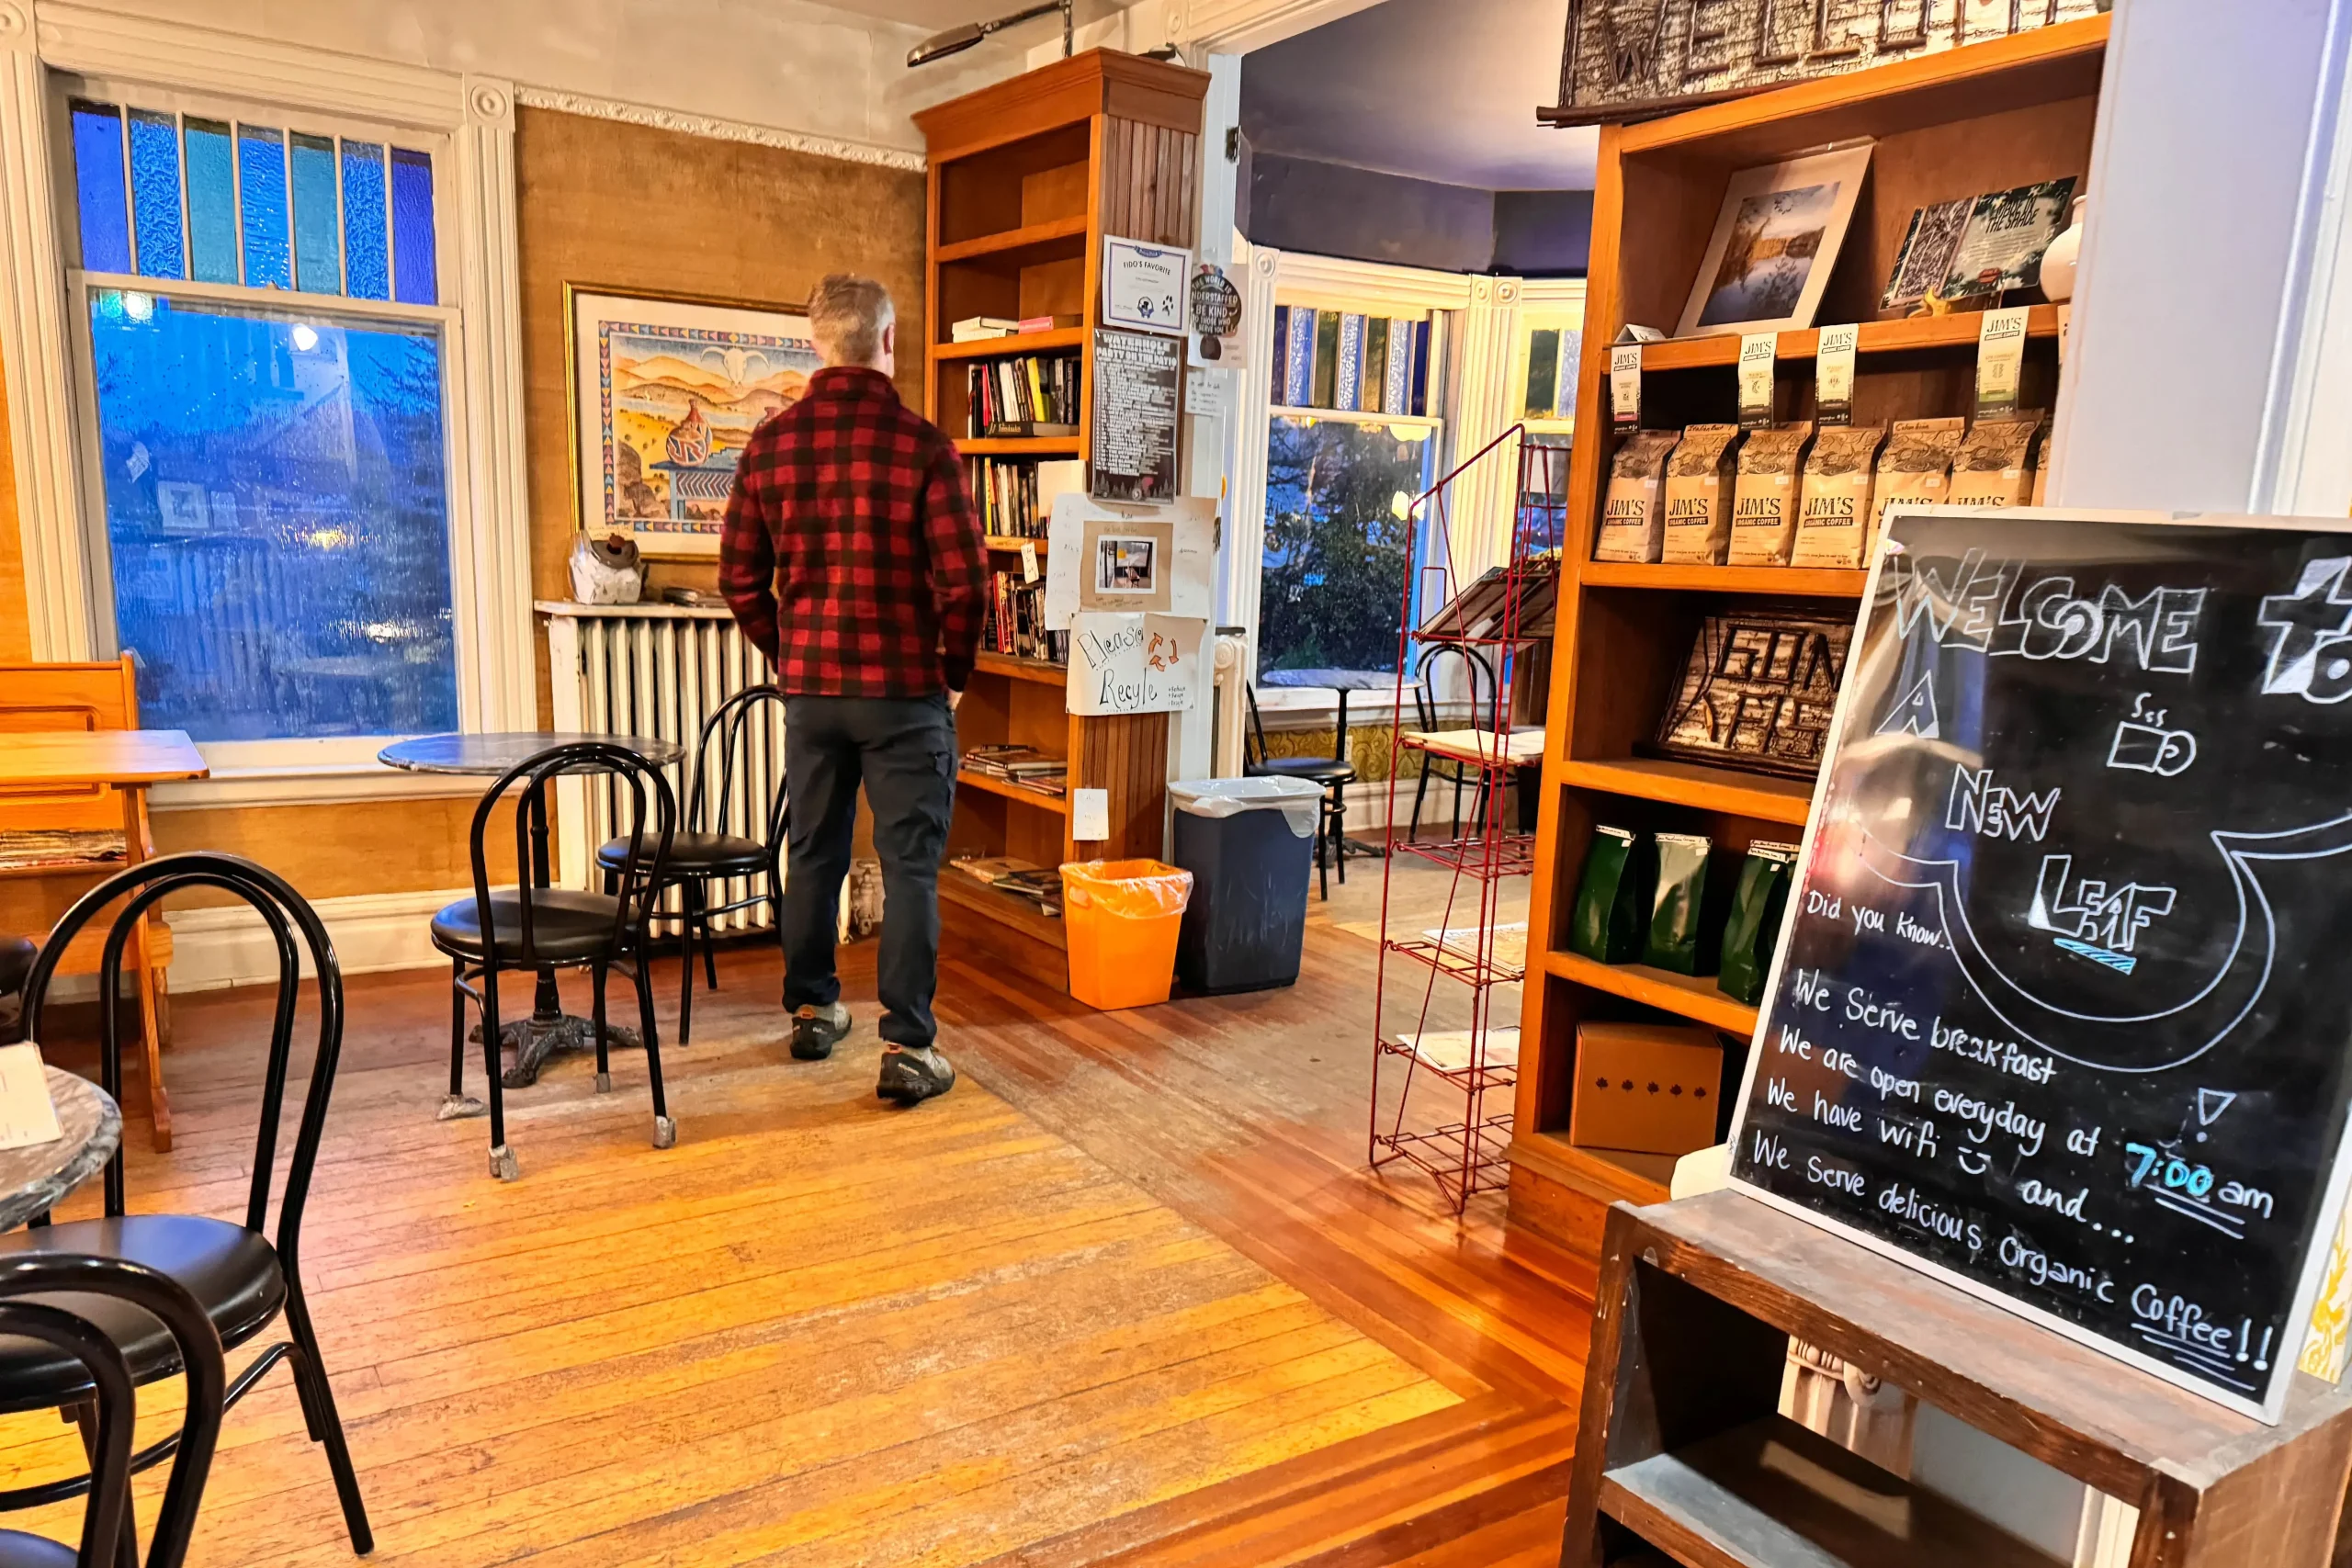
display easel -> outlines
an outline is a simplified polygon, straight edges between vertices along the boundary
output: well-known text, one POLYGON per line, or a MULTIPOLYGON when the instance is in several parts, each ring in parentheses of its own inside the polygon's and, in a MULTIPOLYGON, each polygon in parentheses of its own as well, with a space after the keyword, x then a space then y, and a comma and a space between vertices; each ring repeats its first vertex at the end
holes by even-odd
POLYGON ((1728 1190, 1649 1209, 1618 1203, 1607 1215, 1599 1296, 1561 1562, 1565 1568, 1615 1566, 1657 1551, 1689 1568, 2066 1568, 2063 1562, 1939 1496, 1881 1470, 1778 1413, 1788 1338, 1809 1342, 2138 1510, 2131 1568, 2322 1568, 2330 1562, 2352 1461, 2352 1391, 2299 1373, 2281 1424, 2271 1427, 2164 1382, 1864 1247, 1728 1190))

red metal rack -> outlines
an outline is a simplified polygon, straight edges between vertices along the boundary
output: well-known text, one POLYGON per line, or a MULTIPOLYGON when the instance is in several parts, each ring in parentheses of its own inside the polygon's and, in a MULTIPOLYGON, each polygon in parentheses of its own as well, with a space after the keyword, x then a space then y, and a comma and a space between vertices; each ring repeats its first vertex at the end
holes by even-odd
POLYGON ((1534 836, 1507 825, 1510 775, 1542 760, 1512 754, 1514 699, 1530 650, 1550 642, 1550 604, 1559 570, 1558 544, 1565 523, 1566 448, 1530 446, 1516 425, 1448 473, 1412 505, 1391 734, 1388 816, 1393 836, 1405 769, 1437 759, 1466 769, 1480 784, 1468 830, 1435 843, 1395 839, 1384 865, 1368 1161, 1375 1169, 1401 1161, 1430 1177, 1457 1214, 1477 1194, 1507 1184, 1510 1111, 1487 1112, 1487 1096, 1501 1090, 1506 1108, 1518 1074, 1516 1048, 1506 1050, 1492 1027, 1499 1017, 1515 1032, 1519 1001, 1494 993, 1524 981, 1527 962, 1523 933, 1514 951, 1498 929, 1504 883, 1533 873, 1534 836), (1451 513, 1465 476, 1489 477, 1507 463, 1517 479, 1508 564, 1455 591, 1451 513), (1472 684, 1472 729, 1431 736, 1406 732, 1407 701, 1420 659, 1443 647, 1473 653, 1492 673, 1492 705, 1482 714, 1472 684), (1432 931, 1392 929, 1393 874, 1405 856, 1433 863, 1453 872, 1442 918, 1432 931), (1413 590, 1433 570, 1443 588, 1440 606, 1416 625, 1413 590), (1458 1053, 1431 1044, 1432 1020, 1467 1015, 1467 1029, 1438 1031, 1464 1043, 1458 1053))

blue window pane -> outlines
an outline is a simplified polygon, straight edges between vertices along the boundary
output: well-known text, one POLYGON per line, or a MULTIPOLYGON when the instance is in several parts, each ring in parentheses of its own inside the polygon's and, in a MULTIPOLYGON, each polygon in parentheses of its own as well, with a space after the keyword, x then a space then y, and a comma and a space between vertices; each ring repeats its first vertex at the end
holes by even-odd
POLYGON ((422 152, 395 148, 391 153, 391 195, 396 299, 406 303, 437 303, 437 276, 431 157, 422 152))
POLYGON ((185 276, 177 125, 174 115, 135 108, 130 114, 130 155, 138 270, 142 276, 178 278, 185 276))
POLYGON ((343 193, 346 282, 345 290, 351 297, 381 300, 390 298, 384 151, 383 145, 345 141, 342 149, 343 193))
POLYGON ((91 321, 100 446, 119 641, 141 658, 141 695, 144 722, 215 740, 428 732, 458 724, 438 335, 412 326, 346 326, 316 313, 255 310, 112 290, 93 291, 91 321))
POLYGON ((230 130, 227 123, 192 118, 186 121, 185 139, 191 275, 199 281, 233 284, 238 282, 238 233, 233 162, 230 130))
POLYGON ((337 169, 333 140, 298 132, 291 136, 291 170, 298 287, 306 292, 342 293, 341 250, 337 205, 337 169))
POLYGON ((242 191, 245 284, 254 287, 291 288, 287 177, 283 135, 278 130, 242 125, 238 128, 242 191))
POLYGON ((117 107, 75 101, 71 105, 83 266, 93 271, 129 273, 131 267, 120 111, 117 107))

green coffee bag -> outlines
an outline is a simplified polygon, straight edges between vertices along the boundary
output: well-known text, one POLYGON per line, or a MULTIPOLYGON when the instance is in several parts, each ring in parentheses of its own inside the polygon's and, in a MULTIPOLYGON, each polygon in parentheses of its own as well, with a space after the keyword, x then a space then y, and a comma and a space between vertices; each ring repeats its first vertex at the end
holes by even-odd
POLYGON ((1718 989, 1743 1004, 1757 1005, 1763 996, 1800 851, 1795 844, 1752 842, 1743 862, 1723 941, 1718 989))
POLYGON ((1655 865, 1654 852, 1647 835, 1600 824, 1594 829, 1572 916, 1569 946, 1574 953, 1602 963, 1632 962, 1641 952, 1644 930, 1649 917, 1655 865))
POLYGON ((1707 866, 1712 841, 1702 834, 1660 833, 1655 835, 1657 871, 1641 954, 1643 964, 1685 975, 1697 975, 1713 962, 1702 935, 1707 866))

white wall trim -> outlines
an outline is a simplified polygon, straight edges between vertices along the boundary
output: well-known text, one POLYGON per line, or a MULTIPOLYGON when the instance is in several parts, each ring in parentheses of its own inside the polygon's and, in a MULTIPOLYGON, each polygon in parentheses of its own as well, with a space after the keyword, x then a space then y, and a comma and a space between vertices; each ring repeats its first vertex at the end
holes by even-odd
POLYGON ((1403 310, 1464 310, 1472 303, 1475 284, 1492 280, 1453 273, 1291 252, 1279 253, 1278 282, 1283 299, 1328 306, 1395 308, 1403 310))
POLYGON ((1377 0, 1166 0, 1164 28, 1168 39, 1219 52, 1238 54, 1267 47, 1370 6, 1377 0))
POLYGON ((920 152, 658 107, 586 94, 520 85, 515 87, 515 101, 525 107, 597 118, 696 136, 752 143, 776 149, 911 172, 926 170, 927 158, 920 152))
MULTIPOLYGON (((350 975, 446 965, 448 960, 431 946, 430 917, 450 902, 472 896, 469 888, 346 897, 316 900, 312 906, 328 930, 342 974, 350 975)), ((277 976, 276 946, 259 915, 243 903, 165 912, 173 934, 174 954, 168 978, 174 993, 275 981, 277 976)))
POLYGON ((1275 248, 1252 246, 1237 235, 1235 255, 1240 266, 1244 293, 1244 325, 1250 338, 1245 368, 1238 377, 1238 400, 1229 426, 1228 470, 1230 486, 1222 553, 1225 623, 1243 628, 1242 679, 1255 681, 1264 549, 1267 463, 1272 401, 1273 320, 1277 282, 1284 258, 1275 248))
MULTIPOLYGON (((1510 376, 1518 344, 1522 280, 1510 276, 1469 277, 1470 296, 1455 341, 1449 446, 1451 462, 1460 465, 1516 423, 1510 376)), ((1453 592, 1460 592, 1490 567, 1508 563, 1511 542, 1510 521, 1517 491, 1518 444, 1507 442, 1458 476, 1445 509, 1453 592)))

